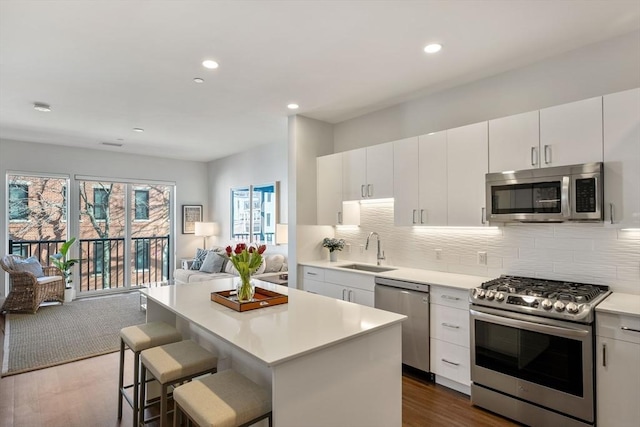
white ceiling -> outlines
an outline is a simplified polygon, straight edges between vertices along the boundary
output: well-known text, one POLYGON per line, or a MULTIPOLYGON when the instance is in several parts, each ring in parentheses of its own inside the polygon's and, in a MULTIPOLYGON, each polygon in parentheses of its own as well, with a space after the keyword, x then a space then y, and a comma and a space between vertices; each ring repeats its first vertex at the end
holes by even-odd
POLYGON ((576 48, 640 29, 640 0, 386 1, 136 1, 1 1, 0 6, 0 138, 204 161, 222 157, 262 144, 287 141, 287 103, 300 103, 299 115, 336 123, 419 96, 516 68, 576 48), (421 51, 430 41, 444 44, 442 52, 429 56, 421 51), (40 114, 31 107, 34 102, 49 103, 54 111, 40 114), (221 64, 217 70, 205 70, 200 63, 210 57, 221 64), (121 142, 122 148, 104 147, 100 142, 121 142), (206 79, 202 85, 192 82, 195 76, 206 79), (133 133, 134 126, 146 129, 144 133, 133 133))

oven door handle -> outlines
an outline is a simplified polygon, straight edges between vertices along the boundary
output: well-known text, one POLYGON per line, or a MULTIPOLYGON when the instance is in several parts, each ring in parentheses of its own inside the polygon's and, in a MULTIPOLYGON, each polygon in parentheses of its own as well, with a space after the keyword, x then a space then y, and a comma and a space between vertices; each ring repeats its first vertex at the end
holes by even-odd
MULTIPOLYGON (((470 313, 473 318, 481 320, 486 320, 498 324, 532 331, 561 337, 582 339, 590 335, 590 331, 585 329, 565 327, 560 327, 544 324, 536 323, 509 317, 505 317, 486 313, 471 309, 470 313)), ((509 315, 518 315, 515 313, 511 313, 509 315)))

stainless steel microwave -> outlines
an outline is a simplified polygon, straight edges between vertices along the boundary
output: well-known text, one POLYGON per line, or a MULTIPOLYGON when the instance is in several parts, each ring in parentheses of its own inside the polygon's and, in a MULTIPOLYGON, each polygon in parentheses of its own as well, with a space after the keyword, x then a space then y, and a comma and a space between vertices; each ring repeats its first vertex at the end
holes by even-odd
POLYGON ((549 222, 582 221, 594 222, 603 221, 603 163, 589 163, 585 164, 486 174, 487 220, 497 222, 549 222))

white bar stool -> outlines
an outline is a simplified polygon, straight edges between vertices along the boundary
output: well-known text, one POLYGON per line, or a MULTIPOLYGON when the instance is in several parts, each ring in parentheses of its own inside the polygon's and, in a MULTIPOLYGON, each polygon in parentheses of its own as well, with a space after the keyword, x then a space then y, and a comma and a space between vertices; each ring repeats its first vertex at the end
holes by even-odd
POLYGON ((151 322, 145 324, 127 327, 120 330, 120 353, 119 376, 118 407, 118 419, 122 419, 123 397, 133 409, 133 426, 137 426, 139 392, 140 366, 140 353, 144 350, 157 346, 171 343, 181 341, 182 337, 179 331, 175 328, 163 322, 151 322), (128 348, 134 353, 134 374, 133 383, 125 386, 124 383, 124 369, 125 349, 128 348), (125 390, 133 387, 133 396, 131 399, 125 390))
POLYGON ((211 373, 215 373, 217 369, 217 357, 190 339, 144 350, 141 354, 141 365, 142 369, 140 382, 143 386, 146 382, 147 371, 151 378, 159 382, 161 386, 160 401, 160 415, 144 420, 146 386, 141 387, 139 409, 139 423, 144 426, 148 422, 160 418, 160 427, 164 427, 166 423, 168 400, 168 387, 191 380, 196 377, 211 373))
POLYGON ((242 427, 249 426, 263 419, 268 418, 269 427, 272 427, 272 407, 270 394, 266 390, 244 376, 232 370, 226 370, 205 378, 196 380, 180 386, 175 389, 173 394, 175 407, 174 416, 174 427, 182 425, 181 421, 182 415, 187 415, 188 422, 192 422, 201 427, 242 427))

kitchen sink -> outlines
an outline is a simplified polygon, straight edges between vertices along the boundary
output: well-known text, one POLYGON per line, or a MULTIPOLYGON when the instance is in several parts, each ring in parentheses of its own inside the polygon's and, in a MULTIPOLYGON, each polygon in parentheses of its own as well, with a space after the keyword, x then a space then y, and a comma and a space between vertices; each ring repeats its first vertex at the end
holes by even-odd
POLYGON ((375 266, 362 264, 349 264, 347 265, 337 266, 340 268, 362 271, 372 272, 376 273, 385 272, 395 270, 397 269, 395 268, 379 266, 375 266))

